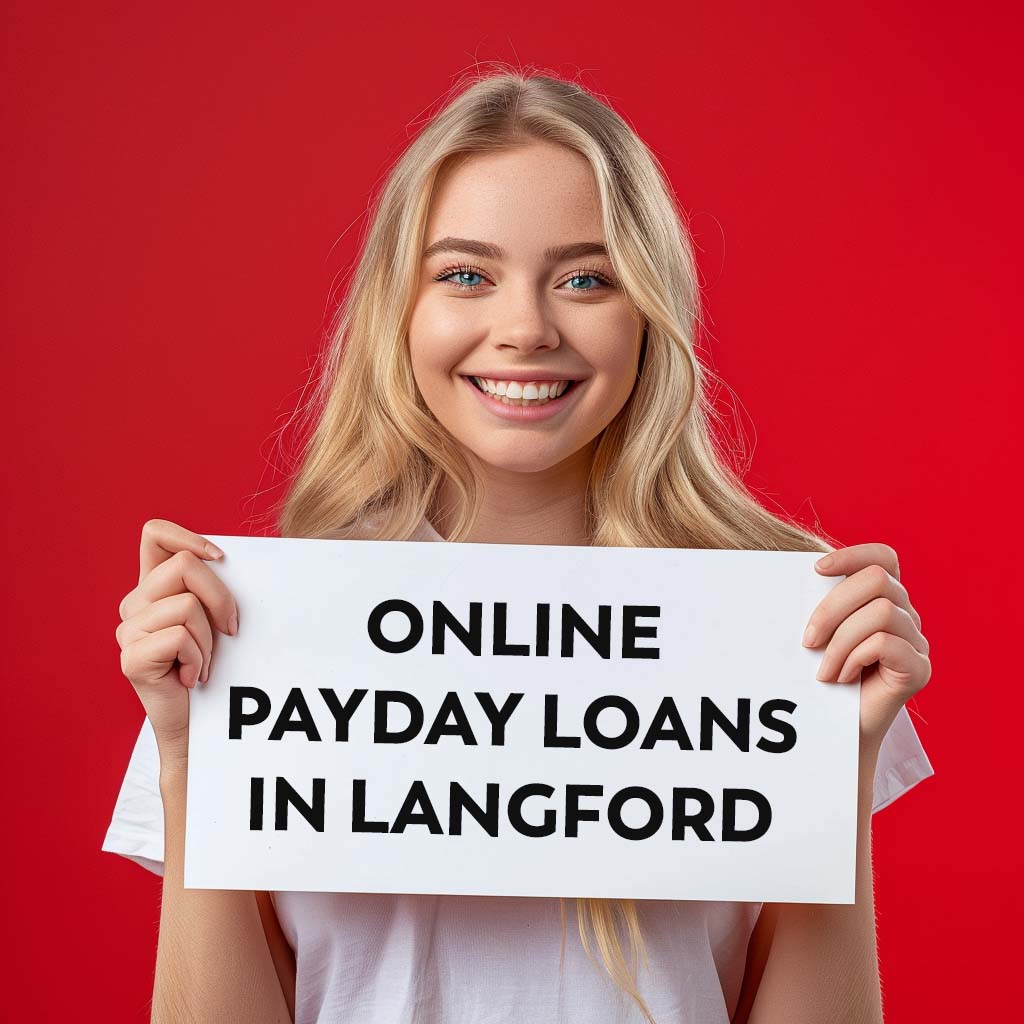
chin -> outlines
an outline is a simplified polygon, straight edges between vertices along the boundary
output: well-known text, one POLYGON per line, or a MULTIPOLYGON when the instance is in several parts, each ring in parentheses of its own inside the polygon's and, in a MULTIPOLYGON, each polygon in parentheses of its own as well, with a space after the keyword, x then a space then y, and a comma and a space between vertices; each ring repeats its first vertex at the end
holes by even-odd
POLYGON ((528 473, 542 472, 562 462, 566 457, 564 453, 538 452, 531 453, 520 450, 492 452, 473 449, 474 454, 484 463, 491 468, 507 472, 528 473))

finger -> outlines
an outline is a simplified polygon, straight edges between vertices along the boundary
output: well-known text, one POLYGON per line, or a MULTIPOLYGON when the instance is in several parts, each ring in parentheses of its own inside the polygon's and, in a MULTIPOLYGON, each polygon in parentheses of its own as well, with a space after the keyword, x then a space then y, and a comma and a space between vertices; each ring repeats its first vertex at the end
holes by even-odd
POLYGON ((159 682, 172 674, 176 675, 179 682, 190 689, 194 687, 202 666, 202 653, 192 634, 183 625, 178 624, 141 637, 124 648, 121 655, 122 672, 136 685, 135 680, 159 682), (173 666, 176 660, 181 663, 177 672, 173 666))
POLYGON ((223 558, 223 551, 205 538, 170 521, 159 519, 153 519, 146 522, 143 527, 140 545, 140 582, 157 565, 165 561, 180 550, 188 550, 200 558, 223 558))
POLYGON ((875 598, 884 597, 910 612, 909 598, 903 585, 879 564, 871 564, 836 584, 817 606, 809 619, 803 642, 806 647, 817 647, 829 641, 839 624, 856 610, 875 598))
POLYGON ((905 694, 904 701, 921 689, 927 683, 931 673, 931 664, 929 658, 918 651, 903 638, 880 632, 871 635, 853 650, 839 674, 839 682, 853 682, 862 669, 877 662, 893 680, 897 689, 905 694))
POLYGON ((816 677, 819 681, 834 681, 854 649, 871 635, 880 632, 902 637, 921 653, 927 655, 929 651, 928 641, 921 635, 909 613, 885 597, 878 597, 855 611, 839 624, 822 658, 816 677))
POLYGON ((115 632, 118 643, 122 648, 148 634, 182 623, 192 635, 201 651, 203 658, 199 679, 204 683, 209 675, 213 645, 213 634, 209 619, 201 603, 194 593, 189 592, 164 598, 143 607, 141 611, 119 624, 115 632))
POLYGON ((893 548, 883 543, 866 543, 837 549, 825 555, 815 563, 815 568, 824 575, 850 575, 873 564, 879 564, 896 579, 901 578, 897 553, 893 548))
MULTIPOLYGON (((814 567, 823 575, 845 575, 850 576, 872 565, 879 565, 898 581, 901 579, 899 561, 896 551, 890 546, 882 543, 868 543, 835 550, 819 559, 814 567)), ((912 604, 904 587, 901 599, 898 603, 905 607, 919 630, 921 626, 921 617, 912 604)))
POLYGON ((237 603, 226 585, 209 566, 191 551, 182 550, 154 567, 138 586, 123 599, 121 606, 122 619, 141 611, 146 604, 189 590, 198 597, 216 627, 226 634, 233 635, 232 627, 237 628, 237 603))

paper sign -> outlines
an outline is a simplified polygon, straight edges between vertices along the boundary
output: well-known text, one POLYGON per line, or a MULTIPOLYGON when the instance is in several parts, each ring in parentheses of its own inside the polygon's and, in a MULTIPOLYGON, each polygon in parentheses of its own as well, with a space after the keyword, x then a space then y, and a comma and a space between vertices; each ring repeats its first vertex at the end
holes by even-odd
POLYGON ((235 638, 216 634, 210 679, 191 691, 185 880, 188 888, 854 903, 860 684, 828 685, 814 679, 822 654, 802 647, 800 639, 811 612, 837 581, 812 569, 820 553, 313 540, 212 536, 227 557, 211 565, 238 600, 241 627, 235 638))

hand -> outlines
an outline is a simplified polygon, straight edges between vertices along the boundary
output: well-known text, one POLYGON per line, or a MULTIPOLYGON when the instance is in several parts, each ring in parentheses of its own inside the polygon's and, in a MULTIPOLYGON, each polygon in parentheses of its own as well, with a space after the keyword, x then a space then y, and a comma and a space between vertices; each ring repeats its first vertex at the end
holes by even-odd
POLYGON ((815 563, 815 569, 825 576, 846 575, 816 607, 809 620, 803 645, 813 648, 828 644, 821 661, 817 679, 828 682, 854 682, 861 675, 860 716, 861 746, 877 753, 886 732, 907 700, 926 685, 931 675, 930 646, 920 630, 921 620, 900 580, 897 553, 888 545, 872 543, 837 549, 815 563))
POLYGON ((203 537, 169 521, 154 519, 144 525, 141 539, 139 584, 120 602, 119 611, 122 621, 114 632, 121 649, 121 670, 134 686, 152 724, 160 754, 162 771, 167 767, 184 767, 187 760, 188 690, 209 677, 213 643, 213 623, 223 633, 234 636, 238 627, 238 607, 228 588, 204 561, 224 556, 222 551, 203 537))

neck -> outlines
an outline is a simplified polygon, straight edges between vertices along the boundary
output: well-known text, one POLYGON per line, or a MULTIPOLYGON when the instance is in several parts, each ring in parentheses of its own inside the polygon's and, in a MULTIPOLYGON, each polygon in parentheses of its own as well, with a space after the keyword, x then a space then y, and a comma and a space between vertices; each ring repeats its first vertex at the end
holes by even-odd
MULTIPOLYGON (((482 470, 483 497, 479 513, 471 531, 463 540, 470 543, 498 543, 582 546, 589 545, 590 540, 585 511, 586 487, 595 448, 589 445, 561 463, 538 472, 526 473, 507 470, 485 465, 482 470)), ((442 537, 448 538, 457 509, 458 499, 450 480, 444 480, 430 515, 431 523, 442 537)))

